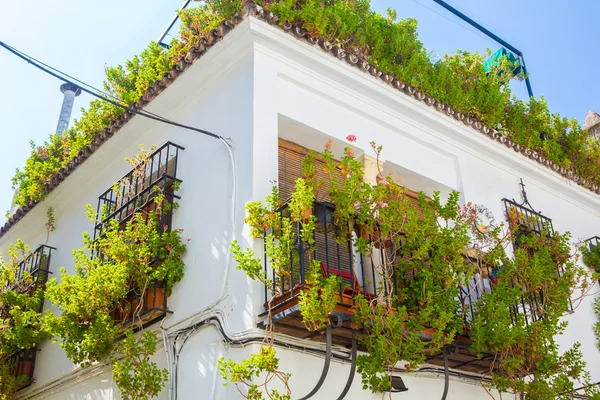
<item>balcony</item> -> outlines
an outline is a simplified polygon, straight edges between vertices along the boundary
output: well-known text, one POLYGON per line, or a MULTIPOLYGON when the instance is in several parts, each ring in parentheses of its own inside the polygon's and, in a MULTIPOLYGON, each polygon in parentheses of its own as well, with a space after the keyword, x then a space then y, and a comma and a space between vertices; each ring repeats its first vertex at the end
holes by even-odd
MULTIPOLYGON (((374 248, 369 258, 361 254, 355 249, 351 240, 338 238, 339 229, 333 221, 334 204, 323 202, 314 202, 312 213, 317 219, 314 237, 315 242, 312 259, 320 261, 323 277, 334 275, 342 278, 337 292, 338 300, 332 315, 335 322, 332 326, 332 342, 350 348, 354 334, 353 318, 356 294, 362 293, 368 298, 376 298, 381 294, 387 294, 390 290, 396 293, 411 287, 411 282, 418 278, 413 272, 400 277, 396 271, 387 287, 379 281, 380 272, 379 267, 386 259, 390 259, 395 250, 386 244, 380 248, 374 248)), ((265 310, 270 305, 275 331, 301 338, 322 341, 327 340, 321 332, 311 332, 304 326, 299 309, 299 294, 309 288, 306 279, 309 265, 303 243, 298 237, 302 226, 302 222, 293 222, 295 242, 287 274, 280 276, 278 286, 264 288, 265 310)), ((463 317, 464 334, 455 338, 456 352, 449 355, 449 367, 470 372, 488 374, 494 367, 495 354, 483 354, 480 359, 468 349, 471 343, 469 336, 469 328, 475 314, 477 302, 487 293, 491 293, 497 281, 497 276, 502 267, 495 268, 483 267, 480 273, 476 274, 468 284, 458 287, 458 311, 463 317)), ((514 322, 520 316, 528 324, 541 318, 543 313, 544 299, 542 293, 527 292, 511 309, 514 322)), ((443 366, 443 352, 429 354, 428 363, 443 366)), ((269 266, 265 257, 264 266, 265 276, 276 282, 275 273, 269 266)), ((286 204, 279 211, 279 218, 290 218, 290 212, 286 204)), ((418 304, 403 304, 410 310, 418 310, 418 304)), ((462 254, 467 258, 476 256, 472 251, 467 250, 462 254)), ((426 330, 422 334, 425 341, 431 332, 426 330)), ((536 225, 527 229, 540 228, 539 232, 543 232, 542 225, 536 225)), ((357 232, 352 233, 353 237, 361 233, 357 232)))
POLYGON ((113 321, 122 327, 123 331, 130 328, 136 331, 146 327, 156 322, 165 317, 168 312, 167 303, 167 298, 163 282, 156 282, 150 284, 143 293, 133 289, 128 293, 126 298, 116 304, 111 314, 113 321))
MULTIPOLYGON (((7 288, 20 293, 28 293, 32 294, 41 287, 43 289, 50 273, 50 265, 52 253, 56 249, 46 245, 41 245, 23 260, 19 262, 16 268, 15 282, 7 288)), ((9 367, 11 375, 17 379, 17 390, 21 389, 28 386, 32 383, 37 347, 26 349, 19 349, 2 361, 9 367)), ((1 317, 4 319, 9 319, 8 309, 0 310, 1 317)), ((41 313, 43 310, 43 298, 37 311, 41 313)))
POLYGON ((43 285, 47 282, 49 274, 51 273, 49 268, 52 254, 56 249, 53 247, 45 245, 41 245, 17 265, 16 271, 15 282, 10 289, 22 292, 36 289, 39 285, 43 285))
POLYGON ((5 362, 9 367, 12 376, 17 378, 16 386, 16 390, 22 389, 31 385, 33 381, 33 375, 37 350, 38 349, 33 348, 31 349, 27 349, 21 350, 8 357, 5 362))
POLYGON ((170 230, 172 219, 172 207, 168 207, 181 197, 174 194, 177 185, 182 182, 177 176, 177 163, 179 152, 185 148, 170 142, 168 142, 148 156, 148 158, 115 183, 114 185, 99 196, 97 206, 97 215, 101 217, 94 227, 94 240, 102 234, 103 227, 111 220, 116 220, 123 226, 131 219, 134 213, 140 211, 146 214, 151 211, 157 211, 158 207, 154 201, 157 195, 164 194, 165 200, 159 212, 159 229, 170 230))
MULTIPOLYGON (((177 178, 177 163, 180 153, 184 148, 171 142, 167 142, 143 159, 127 174, 99 196, 97 207, 98 222, 94 225, 94 241, 102 237, 106 225, 115 219, 122 230, 132 218, 134 214, 139 213, 143 215, 147 223, 149 212, 156 212, 158 219, 157 228, 160 233, 171 231, 172 223, 173 205, 180 197, 175 194, 177 187, 182 181, 177 178), (165 196, 161 203, 157 205, 156 198, 159 194, 165 196)), ((163 282, 152 282, 143 291, 132 287, 125 299, 116 304, 111 313, 113 320, 125 330, 131 328, 135 331, 150 325, 163 318, 168 312, 166 291, 163 282)), ((156 267, 160 266, 161 260, 157 259, 150 263, 156 267)), ((98 252, 95 257, 103 257, 98 252)))
POLYGON ((594 236, 590 238, 585 240, 585 242, 590 252, 591 251, 600 243, 600 237, 598 236, 594 236))
MULTIPOLYGON (((519 204, 513 200, 503 199, 506 214, 515 213, 516 217, 511 222, 511 229, 516 230, 516 238, 513 244, 513 248, 516 249, 522 246, 521 239, 522 235, 533 233, 538 236, 545 235, 553 235, 554 231, 551 219, 540 212, 535 211, 529 203, 525 194, 523 203, 519 204)), ((514 320, 518 314, 524 315, 526 324, 539 320, 542 316, 545 303, 543 293, 531 291, 528 287, 524 287, 524 293, 526 293, 517 304, 513 306, 511 312, 514 320)), ((564 274, 564 268, 561 264, 557 270, 558 278, 564 274)), ((573 312, 573 305, 571 299, 569 299, 569 311, 573 312)))

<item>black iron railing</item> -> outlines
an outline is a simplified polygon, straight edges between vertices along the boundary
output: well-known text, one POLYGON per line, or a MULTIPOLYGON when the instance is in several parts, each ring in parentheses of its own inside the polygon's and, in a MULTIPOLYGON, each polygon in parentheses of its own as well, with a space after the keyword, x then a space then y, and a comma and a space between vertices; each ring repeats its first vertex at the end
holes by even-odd
MULTIPOLYGON (((15 281, 10 285, 9 289, 22 293, 32 293, 41 288, 43 289, 50 273, 50 267, 52 252, 56 250, 53 246, 41 245, 23 260, 18 263, 15 273, 15 281)), ((22 349, 17 351, 2 361, 8 365, 11 376, 17 378, 17 389, 21 389, 28 386, 32 383, 37 348, 30 349, 22 349)), ((0 311, 1 318, 10 319, 9 309, 4 309, 0 311)), ((43 310, 43 296, 37 311, 41 313, 43 310)))
MULTIPOLYGON (((52 253, 56 249, 53 247, 45 245, 41 245, 23 260, 18 263, 15 273, 15 282, 12 286, 16 289, 22 287, 23 280, 30 279, 32 284, 45 284, 50 273, 50 265, 52 253)), ((31 285, 27 285, 26 289, 30 289, 31 285)))
POLYGON ((594 236, 590 238, 585 240, 585 242, 590 252, 591 251, 600 243, 600 237, 598 236, 594 236))
MULTIPOLYGON (((299 238, 303 222, 293 222, 294 246, 286 273, 281 276, 276 276, 275 271, 271 269, 265 251, 264 266, 265 278, 271 278, 273 286, 264 288, 265 306, 271 306, 274 314, 296 302, 299 294, 308 287, 306 279, 310 266, 309 259, 317 260, 324 278, 333 275, 341 277, 338 293, 338 304, 352 306, 356 295, 361 293, 370 298, 388 294, 390 290, 397 294, 404 290, 410 290, 411 283, 418 279, 415 271, 400 276, 396 267, 392 268, 392 275, 388 282, 380 277, 384 272, 381 266, 394 264, 399 249, 393 248, 399 244, 377 240, 378 246, 373 248, 369 256, 363 255, 354 248, 353 239, 362 232, 358 228, 346 238, 339 238, 340 229, 335 224, 333 217, 334 205, 330 203, 314 202, 312 212, 317 220, 314 235, 314 249, 308 254, 305 245, 299 238)), ((469 327, 474 317, 478 301, 486 294, 492 292, 502 268, 483 267, 468 283, 458 286, 458 312, 462 314, 465 326, 469 327)), ((524 287, 524 293, 519 302, 511 307, 513 322, 521 315, 527 324, 542 317, 544 301, 542 293, 533 292, 524 287)), ((290 212, 287 204, 279 209, 279 218, 290 218, 290 212)), ((546 225, 536 225, 530 229, 538 229, 540 233, 546 229, 546 225)), ((406 306, 418 308, 418 304, 410 305, 406 306)), ((543 224, 552 222, 548 219, 543 224)))
MULTIPOLYGON (((312 212, 317 219, 314 235, 315 243, 313 251, 309 255, 304 244, 300 239, 300 234, 302 227, 302 222, 293 222, 294 248, 289 256, 290 260, 286 275, 277 278, 274 270, 270 271, 265 252, 264 269, 266 278, 271 277, 273 284, 271 288, 265 287, 265 302, 268 303, 275 296, 280 296, 281 301, 274 305, 273 309, 277 309, 296 298, 302 290, 307 289, 306 278, 309 272, 310 263, 309 258, 319 261, 321 273, 326 277, 333 275, 340 277, 339 296, 339 303, 351 304, 354 295, 359 289, 356 283, 356 268, 354 260, 354 254, 351 240, 340 240, 339 235, 340 230, 333 221, 333 212, 334 208, 331 203, 314 202, 312 212)), ((290 218, 290 212, 287 204, 279 209, 279 218, 290 218)))
POLYGON ((17 378, 17 385, 16 389, 19 390, 31 385, 33 379, 33 375, 37 350, 36 348, 21 350, 8 357, 5 362, 9 366, 9 370, 12 377, 17 378))
MULTIPOLYGON (((482 267, 483 271, 477 274, 465 285, 459 287, 460 311, 463 315, 463 322, 466 327, 470 327, 472 321, 475 315, 478 301, 486 294, 491 294, 498 279, 497 274, 501 271, 502 267, 498 268, 482 267)), ((511 319, 514 324, 521 315, 524 319, 526 324, 536 321, 543 317, 544 307, 544 299, 543 292, 531 291, 526 286, 522 288, 524 294, 520 298, 514 305, 510 306, 511 319)), ((514 288, 514 284, 511 280, 510 285, 514 288)))
MULTIPOLYGON (((185 148, 171 142, 167 142, 151 154, 98 198, 97 212, 99 219, 94 228, 94 240, 100 239, 107 224, 114 220, 118 221, 120 230, 124 228, 127 221, 131 220, 136 213, 141 213, 147 223, 150 212, 155 212, 158 218, 157 227, 159 233, 171 231, 172 227, 173 203, 180 198, 175 192, 178 186, 182 181, 177 178, 177 165, 180 152, 185 148), (163 200, 158 204, 156 200, 159 195, 163 195, 163 200)), ((124 299, 116 304, 111 313, 113 320, 124 327, 132 327, 136 330, 149 325, 163 318, 168 311, 167 306, 167 298, 164 282, 152 282, 145 288, 132 288, 124 299)), ((160 267, 161 260, 157 258, 151 262, 154 268, 160 267)), ((96 250, 93 256, 102 257, 100 250, 96 250)))
POLYGON ((517 212, 517 217, 516 222, 520 224, 519 229, 523 232, 533 232, 538 235, 547 234, 553 234, 554 230, 553 229, 552 220, 546 216, 512 200, 507 199, 503 199, 506 215, 510 215, 512 209, 517 212))
MULTIPOLYGON (((513 200, 503 199, 507 217, 516 211, 516 215, 511 222, 513 224, 510 229, 515 229, 515 240, 512 245, 515 249, 521 246, 521 238, 525 235, 533 233, 539 236, 544 235, 553 235, 554 231, 551 219, 543 214, 513 200)), ((511 309, 513 321, 520 315, 524 316, 526 324, 536 321, 543 317, 545 301, 543 291, 532 291, 525 283, 522 288, 524 294, 518 302, 511 309)), ((564 266, 560 265, 557 269, 558 278, 564 274, 564 266)), ((570 298, 569 301, 569 311, 573 311, 573 306, 570 298)), ((528 201, 524 203, 529 205, 528 201)))
MULTIPOLYGON (((312 253, 308 254, 305 245, 299 238, 303 222, 293 222, 294 244, 286 274, 278 277, 270 267, 265 251, 264 266, 265 277, 271 279, 273 286, 264 288, 265 306, 272 306, 271 312, 276 313, 297 301, 297 296, 308 287, 306 281, 310 266, 309 258, 318 261, 322 275, 326 277, 333 275, 341 278, 338 293, 338 304, 352 307, 356 294, 362 294, 368 298, 375 298, 381 295, 387 295, 391 292, 397 294, 402 290, 410 287, 411 282, 417 279, 414 271, 401 276, 397 273, 396 268, 390 266, 395 264, 398 251, 398 244, 369 236, 364 238, 375 244, 369 255, 363 255, 352 245, 358 235, 362 235, 362 230, 358 227, 345 238, 340 237, 340 230, 333 219, 334 205, 326 202, 314 202, 312 212, 317 219, 312 253), (382 279, 381 277, 391 273, 390 279, 382 279), (390 270, 384 271, 384 266, 390 270)), ((290 218, 290 212, 287 204, 279 209, 279 218, 290 218)), ((470 298, 466 292, 459 291, 459 304, 468 304, 470 298)), ((420 307, 415 300, 414 308, 420 307)))
POLYGON ((172 219, 172 204, 181 197, 174 194, 175 188, 181 181, 177 177, 177 162, 180 150, 185 148, 170 142, 168 142, 151 154, 148 159, 119 180, 110 188, 100 195, 98 199, 97 212, 99 220, 94 226, 94 239, 98 238, 102 233, 105 224, 112 220, 116 220, 121 224, 125 223, 138 211, 145 211, 146 219, 149 211, 156 211, 160 208, 158 226, 160 230, 170 230, 172 219), (158 194, 164 194, 163 207, 158 207, 154 200, 158 194))

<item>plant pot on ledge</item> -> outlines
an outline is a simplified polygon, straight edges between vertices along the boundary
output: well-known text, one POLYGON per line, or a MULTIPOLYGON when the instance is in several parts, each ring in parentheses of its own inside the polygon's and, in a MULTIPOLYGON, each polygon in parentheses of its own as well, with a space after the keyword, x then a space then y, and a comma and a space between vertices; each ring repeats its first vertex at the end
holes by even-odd
POLYGON ((134 313, 137 311, 136 321, 144 324, 165 313, 166 311, 166 292, 163 282, 151 283, 148 287, 147 287, 141 300, 141 307, 140 304, 140 293, 134 290, 130 291, 125 299, 121 300, 116 306, 111 315, 114 321, 118 324, 125 324, 126 327, 134 318, 134 313))
POLYGON ((302 214, 302 222, 303 224, 307 224, 308 223, 310 218, 312 215, 312 210, 304 210, 302 214))
MULTIPOLYGON (((149 286, 146 290, 143 297, 141 307, 139 311, 141 317, 149 311, 154 310, 165 310, 165 289, 163 283, 156 283, 149 286)), ((134 293, 134 297, 130 301, 132 313, 136 311, 140 305, 140 299, 133 291, 129 293, 134 293)))

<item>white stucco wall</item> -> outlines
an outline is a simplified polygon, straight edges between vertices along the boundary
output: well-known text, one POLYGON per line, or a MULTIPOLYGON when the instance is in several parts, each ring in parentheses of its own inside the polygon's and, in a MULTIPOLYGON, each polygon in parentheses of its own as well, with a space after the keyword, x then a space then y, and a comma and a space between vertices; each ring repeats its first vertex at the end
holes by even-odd
MULTIPOLYGON (((261 252, 262 243, 251 239, 243 223, 245 203, 264 198, 270 191, 270 182, 277 179, 277 141, 279 136, 320 151, 327 136, 342 142, 349 133, 359 136, 355 147, 369 154, 372 140, 384 146, 385 165, 395 171, 410 189, 448 193, 452 188, 461 192, 462 201, 483 204, 491 210, 498 221, 504 220, 502 197, 520 199, 519 177, 524 179, 530 202, 552 219, 556 230, 572 232, 574 238, 584 239, 600 233, 600 198, 470 129, 311 46, 257 20, 246 20, 198 61, 150 104, 147 111, 233 139, 236 174, 235 238, 261 252)), ((232 237, 229 207, 232 194, 231 167, 227 150, 220 141, 190 131, 135 117, 0 240, 2 251, 19 237, 33 247, 45 241, 45 210, 51 205, 55 211, 57 228, 47 243, 57 248, 50 266, 56 277, 61 266, 73 271, 71 249, 81 247, 81 233, 94 227, 85 217, 84 204, 96 204, 97 197, 130 169, 124 158, 135 154, 140 143, 160 146, 168 140, 185 147, 178 161, 178 177, 182 179, 180 208, 175 215, 174 227, 183 229, 183 236, 189 239, 185 276, 168 300, 170 311, 163 324, 170 331, 190 325, 201 317, 196 315, 218 299, 226 276, 225 298, 216 306, 229 334, 238 338, 261 335, 255 327, 264 302, 263 287, 248 280, 232 263, 226 273, 229 243, 232 237)), ((75 399, 121 399, 107 367, 78 371, 57 344, 46 342, 40 346, 32 386, 20 392, 22 398, 75 399)), ((224 388, 214 366, 221 355, 241 359, 257 345, 241 348, 224 345, 220 332, 211 324, 198 329, 186 343, 180 357, 178 383, 179 399, 237 399, 242 398, 232 385, 224 388)), ((564 346, 579 340, 594 381, 600 380, 600 356, 593 339, 591 299, 586 299, 574 314, 565 317, 570 326, 560 341, 564 346)), ((282 369, 292 373, 291 387, 296 399, 305 394, 316 383, 324 358, 280 348, 282 369)), ((443 377, 431 373, 404 377, 409 392, 392 395, 399 399, 441 398, 443 377)), ((334 399, 342 391, 350 366, 334 360, 325 385, 314 399, 334 399)), ((448 399, 484 399, 489 397, 476 381, 452 377, 448 399)), ((381 397, 361 390, 358 374, 346 399, 375 399, 381 397)), ((161 366, 167 364, 165 353, 160 349, 155 357, 161 366)), ((168 399, 166 388, 159 398, 168 399)))

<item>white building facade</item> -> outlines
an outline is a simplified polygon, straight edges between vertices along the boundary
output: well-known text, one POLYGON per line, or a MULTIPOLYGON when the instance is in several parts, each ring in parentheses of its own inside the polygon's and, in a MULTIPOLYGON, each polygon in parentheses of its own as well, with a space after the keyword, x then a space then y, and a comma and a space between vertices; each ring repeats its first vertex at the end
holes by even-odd
MULTIPOLYGON (((179 207, 172 220, 173 229, 183 229, 183 237, 189 239, 184 277, 168 299, 169 314, 148 328, 166 333, 170 357, 161 345, 155 357, 160 366, 170 367, 171 379, 160 399, 242 399, 233 383, 225 387, 216 367, 221 356, 241 360, 257 349, 265 332, 257 327, 263 318, 266 289, 237 270, 228 249, 233 238, 261 253, 264 243, 251 237, 244 218, 246 202, 264 199, 271 191, 271 182, 280 180, 280 140, 320 152, 327 139, 334 139, 334 151, 340 151, 348 133, 359 137, 353 145, 357 154, 371 155, 370 140, 384 146, 383 169, 394 173, 408 189, 425 193, 459 191, 462 203, 472 202, 486 206, 498 222, 505 221, 505 198, 521 202, 522 178, 530 204, 549 218, 557 231, 570 231, 577 240, 600 235, 600 196, 571 181, 538 160, 533 159, 422 100, 369 71, 351 66, 347 61, 260 18, 247 17, 211 47, 144 108, 165 118, 209 131, 228 139, 233 154, 221 140, 135 115, 48 195, 0 237, 2 253, 20 237, 33 248, 46 241, 45 214, 48 206, 55 210, 56 227, 47 244, 54 247, 50 269, 56 277, 61 266, 73 273, 72 249, 81 247, 81 234, 94 228, 85 215, 85 204, 97 205, 98 197, 131 169, 124 158, 136 155, 139 144, 161 146, 170 141, 182 148, 177 155, 177 179, 181 179, 179 207), (177 359, 174 363, 171 350, 176 338, 177 359), (189 335, 184 342, 177 334, 189 335)), ((18 392, 20 399, 121 399, 109 366, 99 364, 82 370, 68 360, 59 345, 45 340, 37 352, 32 384, 18 392)), ((325 359, 325 345, 320 341, 279 334, 277 348, 282 370, 291 373, 290 386, 294 400, 307 395, 319 380, 325 359)), ((593 382, 600 381, 600 355, 593 333, 593 298, 586 298, 576 311, 564 317, 570 325, 558 341, 566 346, 579 341, 593 382)), ((443 370, 437 363, 410 374, 399 373, 409 391, 391 394, 394 399, 441 399, 444 386, 443 370)), ((338 399, 351 372, 350 348, 335 344, 327 377, 313 399, 338 399)), ((481 376, 462 368, 452 369, 448 399, 489 399, 481 384, 481 376)), ((345 399, 380 399, 382 395, 363 390, 357 373, 345 399)))

